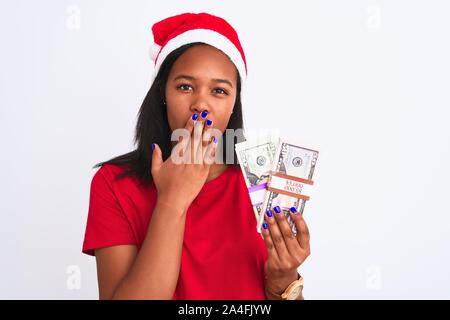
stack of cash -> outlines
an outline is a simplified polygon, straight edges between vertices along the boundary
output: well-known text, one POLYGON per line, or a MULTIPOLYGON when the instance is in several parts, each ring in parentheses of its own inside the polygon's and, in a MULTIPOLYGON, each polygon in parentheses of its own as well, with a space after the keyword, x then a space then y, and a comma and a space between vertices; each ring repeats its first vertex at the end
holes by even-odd
POLYGON ((275 153, 280 141, 278 137, 274 136, 266 136, 255 140, 248 140, 235 145, 236 152, 242 173, 248 189, 256 220, 259 221, 261 216, 264 216, 263 205, 267 189, 267 182, 268 182, 274 161, 275 153))
POLYGON ((267 137, 257 140, 249 140, 236 144, 236 152, 245 181, 247 186, 257 222, 257 230, 260 234, 262 225, 264 221, 266 210, 279 206, 283 214, 285 214, 294 234, 298 233, 297 232, 295 225, 290 218, 290 208, 294 206, 299 214, 303 214, 305 204, 309 199, 309 191, 313 184, 312 179, 318 156, 318 151, 302 147, 282 141, 278 138, 274 137, 267 137))

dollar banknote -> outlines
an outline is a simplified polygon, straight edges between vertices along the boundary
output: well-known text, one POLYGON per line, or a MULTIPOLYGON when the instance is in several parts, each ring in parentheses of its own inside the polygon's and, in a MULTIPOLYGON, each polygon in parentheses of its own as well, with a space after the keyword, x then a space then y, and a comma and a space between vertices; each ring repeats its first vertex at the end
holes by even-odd
POLYGON ((318 157, 318 151, 298 146, 280 140, 275 155, 271 172, 270 177, 267 183, 267 189, 263 204, 260 208, 261 212, 258 217, 257 231, 261 233, 261 228, 264 221, 266 210, 279 206, 282 214, 286 216, 294 234, 298 233, 289 213, 291 207, 295 207, 299 214, 303 214, 304 208, 306 203, 309 199, 310 190, 313 184, 312 180, 318 157))
POLYGON ((249 194, 257 224, 264 212, 262 206, 266 194, 267 184, 274 161, 274 156, 280 140, 278 136, 274 135, 266 135, 258 138, 235 144, 235 149, 240 166, 249 194))

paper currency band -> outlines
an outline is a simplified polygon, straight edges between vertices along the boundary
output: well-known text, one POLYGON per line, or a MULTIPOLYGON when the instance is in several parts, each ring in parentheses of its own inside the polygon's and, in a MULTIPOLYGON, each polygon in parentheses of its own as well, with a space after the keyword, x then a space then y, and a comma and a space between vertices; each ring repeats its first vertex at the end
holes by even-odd
POLYGON ((263 183, 263 184, 256 185, 249 188, 248 187, 248 192, 250 193, 258 191, 262 189, 266 190, 265 189, 267 188, 267 183, 263 183))
POLYGON ((288 175, 280 172, 276 172, 271 174, 268 185, 268 190, 274 192, 307 201, 311 198, 305 194, 309 194, 310 189, 314 183, 312 180, 302 178, 288 175))
POLYGON ((257 206, 262 205, 267 187, 267 183, 264 183, 248 188, 248 191, 250 196, 251 202, 253 206, 257 206))

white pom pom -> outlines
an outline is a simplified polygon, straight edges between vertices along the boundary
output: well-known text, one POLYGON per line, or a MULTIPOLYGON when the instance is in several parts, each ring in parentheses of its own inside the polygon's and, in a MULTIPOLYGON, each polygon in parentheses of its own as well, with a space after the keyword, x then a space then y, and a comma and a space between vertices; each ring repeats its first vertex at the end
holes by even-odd
POLYGON ((153 44, 150 48, 149 52, 151 60, 154 61, 155 61, 159 52, 161 48, 162 47, 155 43, 153 43, 153 44))

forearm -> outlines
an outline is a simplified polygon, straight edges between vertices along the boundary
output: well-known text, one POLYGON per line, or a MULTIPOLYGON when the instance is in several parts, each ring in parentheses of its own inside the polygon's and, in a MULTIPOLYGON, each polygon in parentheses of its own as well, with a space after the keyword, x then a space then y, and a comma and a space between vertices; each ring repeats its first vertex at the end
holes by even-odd
POLYGON ((113 299, 171 299, 175 291, 179 275, 185 222, 185 211, 176 209, 157 203, 153 212, 152 216, 145 239, 133 265, 128 273, 121 282, 114 293, 113 299))

